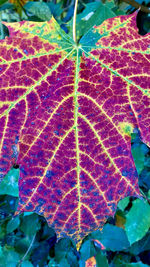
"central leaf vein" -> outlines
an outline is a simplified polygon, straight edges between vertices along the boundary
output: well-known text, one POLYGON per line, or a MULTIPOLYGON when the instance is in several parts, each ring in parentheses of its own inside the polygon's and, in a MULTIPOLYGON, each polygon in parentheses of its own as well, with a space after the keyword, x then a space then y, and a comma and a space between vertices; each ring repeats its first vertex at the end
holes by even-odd
POLYGON ((79 148, 79 144, 78 127, 78 105, 79 107, 78 100, 77 92, 78 88, 78 84, 79 66, 79 56, 78 47, 77 50, 76 64, 75 77, 75 82, 74 99, 74 127, 75 133, 76 149, 77 167, 77 181, 78 199, 78 217, 79 233, 81 230, 81 205, 80 188, 80 161, 79 148))

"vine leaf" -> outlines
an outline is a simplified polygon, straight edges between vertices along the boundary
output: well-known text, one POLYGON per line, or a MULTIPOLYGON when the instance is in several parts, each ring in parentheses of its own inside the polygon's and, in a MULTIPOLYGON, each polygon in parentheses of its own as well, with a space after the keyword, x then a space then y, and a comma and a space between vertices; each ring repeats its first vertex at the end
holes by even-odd
POLYGON ((127 196, 139 196, 138 179, 136 170, 131 153, 131 133, 139 130, 143 142, 150 146, 150 77, 150 34, 139 36, 136 24, 136 13, 129 15, 108 19, 101 26, 96 26, 80 39, 79 45, 74 44, 73 40, 62 30, 53 18, 48 22, 30 22, 4 23, 9 28, 10 36, 0 42, 0 114, 0 133, 1 141, 0 146, 1 156, 0 161, 1 179, 6 175, 14 162, 20 165, 19 191, 20 196, 18 212, 29 211, 34 211, 45 216, 49 224, 54 227, 59 237, 69 235, 78 243, 87 234, 102 227, 108 216, 113 216, 119 200, 127 196))

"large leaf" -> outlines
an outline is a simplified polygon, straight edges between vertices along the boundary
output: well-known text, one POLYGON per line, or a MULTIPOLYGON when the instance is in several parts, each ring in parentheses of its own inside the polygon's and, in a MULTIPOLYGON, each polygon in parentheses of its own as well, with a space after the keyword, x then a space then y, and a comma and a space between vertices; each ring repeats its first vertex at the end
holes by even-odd
POLYGON ((20 196, 18 211, 34 211, 45 216, 50 225, 57 231, 58 236, 70 235, 77 242, 88 233, 101 227, 108 216, 113 216, 118 202, 121 198, 131 195, 138 196, 139 194, 137 174, 131 153, 131 132, 139 128, 143 142, 150 144, 150 131, 149 68, 150 50, 149 46, 150 35, 140 36, 136 24, 136 14, 108 19, 100 26, 95 27, 81 39, 79 45, 74 44, 71 38, 64 33, 53 18, 48 22, 31 22, 5 23, 10 32, 10 36, 0 42, 0 74, 1 126, 0 130, 1 142, 1 157, 0 161, 1 179, 7 172, 15 160, 20 166, 20 178, 19 182, 20 196))
POLYGON ((144 236, 150 227, 150 205, 146 202, 143 201, 139 199, 138 199, 133 202, 133 205, 131 209, 128 213, 126 217, 126 221, 125 228, 130 244, 132 244, 137 241, 144 237, 144 236), (135 219, 136 217, 136 221, 135 219))
POLYGON ((82 255, 83 254, 84 255, 85 254, 87 258, 89 258, 95 254, 95 248, 93 251, 93 245, 95 245, 94 248, 97 247, 98 247, 102 250, 106 250, 105 249, 113 251, 121 251, 129 247, 129 245, 130 245, 125 231, 121 228, 111 224, 106 223, 108 224, 105 224, 102 230, 103 231, 96 230, 98 231, 94 231, 85 238, 86 242, 84 242, 80 250, 82 255), (92 250, 93 255, 88 255, 88 249, 91 253, 92 250), (90 245, 91 240, 94 241, 94 244, 90 245), (97 238, 97 240, 94 239, 97 238), (87 246, 88 243, 88 247, 87 246))
POLYGON ((102 244, 108 249, 114 251, 120 251, 126 248, 130 245, 125 232, 122 228, 109 224, 106 224, 103 229, 101 237, 102 244))
POLYGON ((38 18, 42 20, 43 21, 50 20, 51 16, 51 12, 47 4, 43 2, 27 2, 27 3, 24 7, 26 10, 34 15, 38 18))

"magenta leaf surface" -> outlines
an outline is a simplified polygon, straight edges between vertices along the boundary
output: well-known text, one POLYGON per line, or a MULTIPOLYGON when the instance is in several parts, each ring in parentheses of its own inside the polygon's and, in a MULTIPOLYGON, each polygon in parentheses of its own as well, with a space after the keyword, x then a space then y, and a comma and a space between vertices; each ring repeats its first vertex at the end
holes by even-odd
POLYGON ((29 211, 34 211, 45 216, 50 225, 54 227, 59 236, 70 235, 76 242, 80 242, 83 237, 92 231, 102 227, 108 216, 113 216, 118 202, 122 198, 128 196, 139 196, 138 181, 137 174, 131 153, 131 133, 139 129, 142 140, 150 146, 150 46, 150 34, 139 36, 136 24, 136 14, 127 16, 122 16, 106 20, 102 25, 95 27, 86 35, 82 38, 78 46, 64 33, 53 18, 48 22, 37 23, 33 22, 6 23, 10 32, 10 37, 0 41, 0 138, 0 148, 1 154, 0 161, 1 179, 6 175, 14 162, 20 165, 19 193, 20 195, 18 212, 29 211))

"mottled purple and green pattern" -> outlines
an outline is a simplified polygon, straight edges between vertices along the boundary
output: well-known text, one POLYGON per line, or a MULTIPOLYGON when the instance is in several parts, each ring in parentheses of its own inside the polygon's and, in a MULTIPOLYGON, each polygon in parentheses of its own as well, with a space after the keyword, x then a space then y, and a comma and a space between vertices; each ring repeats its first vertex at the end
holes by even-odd
POLYGON ((121 198, 131 195, 139 195, 137 174, 131 153, 130 141, 132 132, 138 128, 140 131, 142 140, 149 146, 150 144, 150 34, 139 36, 136 24, 136 14, 109 19, 100 26, 93 28, 92 36, 99 36, 96 44, 92 47, 88 46, 91 41, 84 37, 77 48, 73 42, 59 27, 53 18, 50 22, 22 22, 6 24, 10 31, 10 36, 0 42, 0 129, 0 148, 1 154, 0 163, 1 179, 8 172, 14 161, 20 165, 20 178, 19 182, 20 196, 18 211, 34 211, 45 216, 49 224, 54 227, 59 236, 69 235, 78 243, 88 233, 101 227, 109 216, 113 216, 118 202, 121 198))

